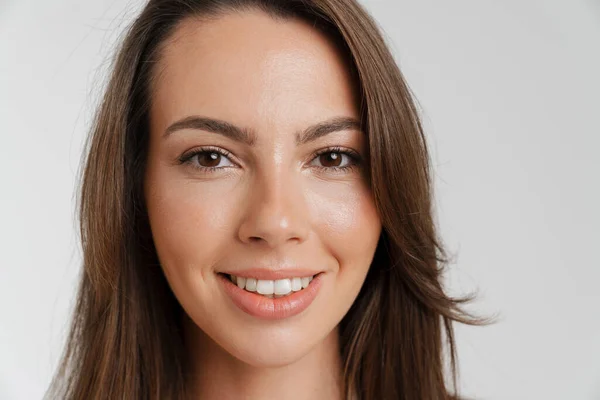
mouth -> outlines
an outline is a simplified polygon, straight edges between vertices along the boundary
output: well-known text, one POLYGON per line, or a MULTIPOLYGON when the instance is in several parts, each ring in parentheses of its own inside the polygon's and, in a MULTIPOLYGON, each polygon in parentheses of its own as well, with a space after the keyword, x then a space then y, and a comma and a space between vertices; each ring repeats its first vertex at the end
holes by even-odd
POLYGON ((248 277, 243 277, 230 274, 225 274, 219 273, 228 279, 239 288, 249 292, 252 292, 268 298, 279 298, 289 296, 295 292, 299 292, 307 288, 312 280, 319 274, 301 277, 295 277, 273 280, 266 280, 248 277))
POLYGON ((294 316, 301 313, 308 308, 317 296, 323 283, 324 271, 310 276, 285 278, 274 280, 267 280, 237 276, 226 273, 217 273, 221 287, 224 292, 239 309, 251 316, 267 320, 278 320, 294 316))

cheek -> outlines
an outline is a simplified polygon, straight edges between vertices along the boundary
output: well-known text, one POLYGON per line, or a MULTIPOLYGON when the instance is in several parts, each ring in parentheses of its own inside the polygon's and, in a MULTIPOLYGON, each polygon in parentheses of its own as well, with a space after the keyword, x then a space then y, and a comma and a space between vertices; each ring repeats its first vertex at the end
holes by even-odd
POLYGON ((381 222, 376 210, 370 189, 364 181, 353 181, 343 185, 336 185, 335 190, 316 190, 312 193, 318 193, 311 201, 318 222, 316 226, 319 231, 319 235, 328 252, 336 258, 340 267, 338 280, 357 280, 360 285, 369 267, 377 245, 381 231, 381 222))
POLYGON ((228 222, 235 207, 231 203, 233 197, 223 196, 222 190, 212 185, 204 185, 172 177, 161 179, 154 179, 151 188, 147 194, 147 203, 152 233, 159 258, 164 268, 168 269, 185 267, 203 272, 207 271, 218 259, 221 253, 220 248, 227 243, 226 239, 228 222))
POLYGON ((371 192, 365 182, 359 180, 326 187, 327 183, 319 183, 325 187, 319 188, 313 188, 310 202, 318 221, 318 229, 327 235, 321 235, 322 238, 328 238, 328 242, 337 249, 343 249, 345 254, 350 254, 365 251, 372 247, 373 241, 377 241, 381 228, 380 219, 377 214, 371 192))

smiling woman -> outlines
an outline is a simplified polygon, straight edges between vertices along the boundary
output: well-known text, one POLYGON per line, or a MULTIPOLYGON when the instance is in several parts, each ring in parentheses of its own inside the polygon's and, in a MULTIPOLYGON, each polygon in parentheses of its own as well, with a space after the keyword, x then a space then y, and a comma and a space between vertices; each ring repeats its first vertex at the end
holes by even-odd
POLYGON ((151 0, 133 24, 121 48, 90 139, 80 198, 81 228, 84 256, 77 308, 63 362, 47 395, 51 398, 72 399, 239 399, 279 398, 294 399, 453 399, 444 382, 444 333, 456 386, 453 323, 486 324, 458 308, 473 297, 456 299, 445 296, 440 280, 446 258, 433 224, 428 153, 418 116, 408 89, 373 20, 357 2, 346 0, 151 0))

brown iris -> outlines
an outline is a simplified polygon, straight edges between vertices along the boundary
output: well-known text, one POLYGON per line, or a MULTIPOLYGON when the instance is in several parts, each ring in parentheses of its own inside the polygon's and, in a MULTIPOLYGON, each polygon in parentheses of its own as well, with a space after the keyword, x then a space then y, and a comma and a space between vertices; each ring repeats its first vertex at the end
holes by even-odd
POLYGON ((207 151, 201 153, 197 155, 199 164, 204 167, 210 168, 218 165, 220 161, 221 156, 222 155, 217 152, 213 151, 207 151), (202 162, 206 160, 206 163, 202 162))
POLYGON ((321 162, 323 166, 328 167, 335 167, 339 166, 343 155, 337 152, 326 152, 328 153, 321 154, 319 157, 321 162))

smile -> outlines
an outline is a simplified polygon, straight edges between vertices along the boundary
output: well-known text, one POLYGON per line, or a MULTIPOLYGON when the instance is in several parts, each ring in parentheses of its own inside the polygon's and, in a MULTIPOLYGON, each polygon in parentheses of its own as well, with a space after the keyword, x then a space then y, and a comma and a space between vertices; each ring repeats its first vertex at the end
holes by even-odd
POLYGON ((325 273, 319 273, 315 275, 304 277, 297 277, 268 280, 237 276, 223 273, 217 273, 218 279, 221 287, 235 306, 250 316, 268 320, 284 319, 301 313, 306 310, 317 296, 322 285, 325 273))

